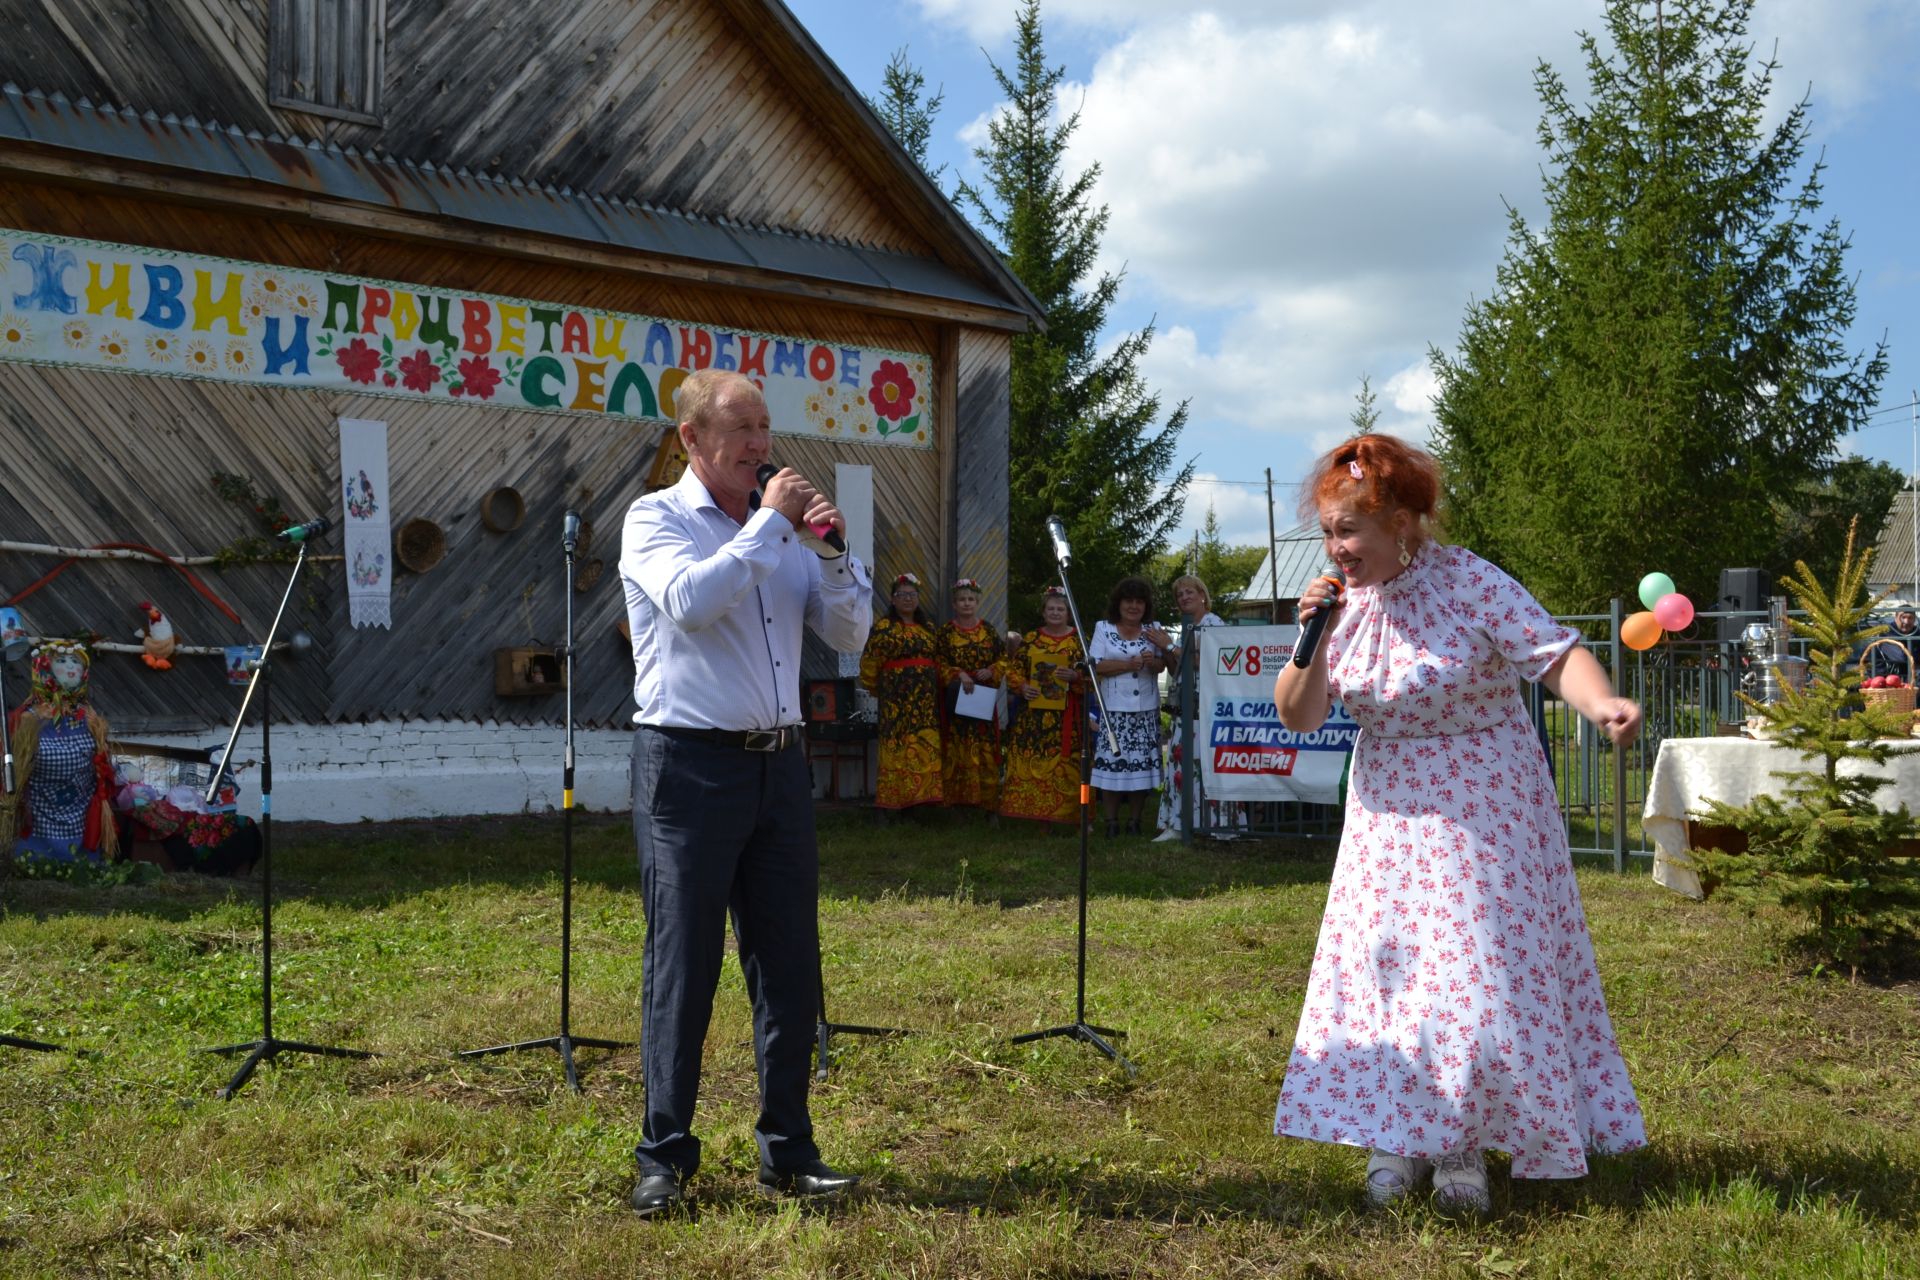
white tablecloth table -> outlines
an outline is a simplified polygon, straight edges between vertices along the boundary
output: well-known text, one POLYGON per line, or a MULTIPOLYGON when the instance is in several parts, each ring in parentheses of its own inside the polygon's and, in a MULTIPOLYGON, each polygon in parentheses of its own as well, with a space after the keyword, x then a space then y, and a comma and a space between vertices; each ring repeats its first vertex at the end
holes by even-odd
MULTIPOLYGON (((1703 810, 1712 799, 1736 806, 1748 804, 1759 794, 1783 794, 1784 783, 1772 771, 1795 771, 1818 767, 1776 743, 1739 737, 1671 738, 1662 741, 1648 782, 1642 827, 1655 844, 1654 878, 1658 883, 1696 899, 1704 893, 1688 852, 1687 815, 1703 810)), ((1860 761, 1842 761, 1843 776, 1869 771, 1892 778, 1894 786, 1881 789, 1876 798, 1882 808, 1897 808, 1901 802, 1920 813, 1920 752, 1906 752, 1879 768, 1860 761)))

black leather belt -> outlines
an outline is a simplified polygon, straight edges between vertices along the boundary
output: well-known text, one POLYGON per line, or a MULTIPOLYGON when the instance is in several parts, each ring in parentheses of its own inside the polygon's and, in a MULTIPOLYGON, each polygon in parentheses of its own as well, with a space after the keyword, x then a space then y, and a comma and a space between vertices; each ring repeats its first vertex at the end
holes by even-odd
POLYGON ((647 726, 670 736, 694 739, 740 750, 768 753, 780 751, 801 742, 804 728, 799 725, 787 725, 771 730, 730 730, 658 725, 647 726))

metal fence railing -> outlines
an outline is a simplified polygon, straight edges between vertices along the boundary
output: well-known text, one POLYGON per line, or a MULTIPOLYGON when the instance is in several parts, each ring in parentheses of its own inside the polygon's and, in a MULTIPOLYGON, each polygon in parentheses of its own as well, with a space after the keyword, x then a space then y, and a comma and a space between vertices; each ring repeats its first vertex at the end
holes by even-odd
MULTIPOLYGON (((1623 695, 1635 699, 1644 710, 1644 729, 1635 744, 1621 751, 1541 686, 1527 685, 1527 704, 1548 756, 1571 849, 1576 856, 1605 858, 1619 871, 1654 854, 1640 821, 1650 774, 1661 743, 1668 737, 1710 736, 1746 717, 1738 696, 1745 658, 1737 637, 1747 623, 1770 621, 1770 611, 1700 613, 1686 633, 1668 637, 1646 652, 1634 652, 1621 641, 1620 629, 1629 609, 1617 599, 1607 614, 1562 616, 1559 621, 1575 628, 1623 695)), ((1180 674, 1175 732, 1183 767, 1182 835, 1186 838, 1269 837, 1338 838, 1342 814, 1338 805, 1209 801, 1199 774, 1194 663, 1188 660, 1180 674)), ((1804 642, 1794 641, 1793 650, 1804 654, 1804 642)))

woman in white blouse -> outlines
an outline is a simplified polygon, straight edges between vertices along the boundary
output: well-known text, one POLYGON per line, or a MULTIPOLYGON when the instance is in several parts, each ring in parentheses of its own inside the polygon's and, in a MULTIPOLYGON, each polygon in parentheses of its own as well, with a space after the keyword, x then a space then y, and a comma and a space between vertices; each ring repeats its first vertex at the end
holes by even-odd
POLYGON ((1107 618, 1096 626, 1087 651, 1100 687, 1106 719, 1096 737, 1092 782, 1100 790, 1108 837, 1119 834, 1119 811, 1122 794, 1129 796, 1128 833, 1141 835, 1145 803, 1159 777, 1158 676, 1167 663, 1163 632, 1143 625, 1152 612, 1152 586, 1145 578, 1131 576, 1120 579, 1110 594, 1107 618))

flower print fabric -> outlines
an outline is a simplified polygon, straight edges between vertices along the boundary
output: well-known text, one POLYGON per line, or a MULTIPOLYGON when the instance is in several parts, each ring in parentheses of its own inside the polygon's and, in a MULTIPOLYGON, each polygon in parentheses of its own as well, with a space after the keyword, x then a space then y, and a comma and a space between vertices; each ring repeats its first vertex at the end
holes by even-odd
POLYGON ((1517 677, 1538 681, 1577 640, 1506 574, 1464 549, 1428 544, 1407 569, 1384 585, 1353 589, 1328 642, 1330 689, 1359 724, 1342 839, 1297 1037, 1275 1116, 1276 1133, 1430 1158, 1465 1147, 1509 1152, 1515 1177, 1563 1179, 1586 1173, 1586 1151, 1619 1152, 1645 1145, 1644 1123, 1609 1020, 1545 755, 1520 699, 1517 677))

